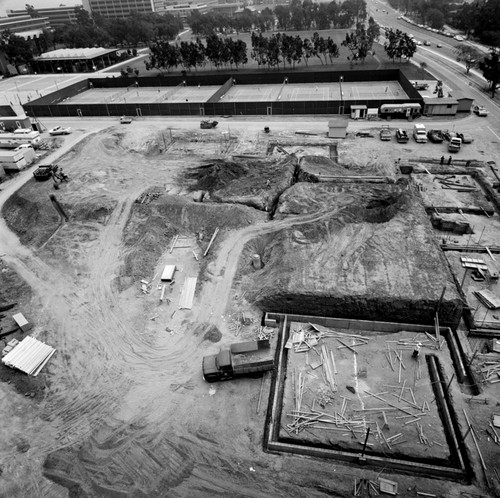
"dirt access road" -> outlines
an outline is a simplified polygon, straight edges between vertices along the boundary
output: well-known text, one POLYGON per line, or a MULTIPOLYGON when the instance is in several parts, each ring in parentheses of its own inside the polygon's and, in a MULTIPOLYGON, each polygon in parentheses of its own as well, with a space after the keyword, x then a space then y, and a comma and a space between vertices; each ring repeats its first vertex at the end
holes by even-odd
MULTIPOLYGON (((200 138, 197 119, 145 120, 124 128, 108 120, 64 122, 76 129, 57 153, 70 181, 54 193, 72 211, 71 222, 63 224, 41 245, 23 245, 1 219, 0 251, 4 261, 32 288, 32 298, 26 312, 35 321, 34 335, 57 348, 57 354, 44 372, 47 387, 36 402, 15 392, 11 385, 0 384, 0 401, 4 419, 0 434, 5 443, 0 450, 1 471, 0 496, 60 496, 76 496, 326 496, 346 496, 359 470, 343 468, 341 481, 335 473, 338 466, 264 454, 261 450, 265 406, 256 414, 260 383, 252 380, 217 385, 211 393, 201 377, 201 356, 219 348, 201 335, 214 327, 222 333, 221 344, 234 342, 228 311, 233 305, 231 291, 242 248, 253 236, 321 218, 321 213, 268 223, 264 213, 248 214, 251 224, 221 235, 214 258, 208 266, 192 312, 176 309, 183 278, 202 274, 190 248, 175 250, 175 262, 179 269, 169 304, 159 305, 156 278, 151 294, 142 294, 136 281, 120 293, 115 285, 130 247, 123 242, 134 201, 148 188, 157 188, 175 198, 190 199, 190 194, 178 180, 184 169, 201 164, 222 151, 221 130, 238 137, 228 154, 266 151, 266 141, 293 137, 296 129, 325 134, 327 121, 295 119, 257 119, 227 120, 207 139, 200 138), (157 153, 165 129, 182 138, 165 154, 157 153), (263 136, 263 125, 271 125, 271 136, 263 136)), ((373 158, 388 171, 394 166, 394 144, 364 139, 350 144, 345 160, 373 166, 373 158)), ((172 257, 168 250, 170 239, 165 239, 160 257, 143 278, 151 279, 172 257)), ((0 205, 20 187, 29 172, 1 186, 0 205)), ((405 153, 414 155, 421 145, 406 144, 405 153)), ((53 194, 50 184, 36 186, 53 194)), ((183 209, 184 218, 193 214, 183 209)))

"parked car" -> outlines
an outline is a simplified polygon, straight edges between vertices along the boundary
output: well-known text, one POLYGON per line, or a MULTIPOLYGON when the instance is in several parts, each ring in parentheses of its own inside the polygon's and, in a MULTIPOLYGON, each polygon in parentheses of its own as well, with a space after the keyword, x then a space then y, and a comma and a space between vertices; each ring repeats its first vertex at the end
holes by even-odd
POLYGON ((476 115, 485 117, 488 116, 489 112, 485 107, 477 105, 474 105, 473 107, 473 111, 476 115))
POLYGON ((452 138, 456 137, 456 133, 455 132, 451 132, 448 130, 443 130, 445 131, 441 131, 441 133, 443 137, 443 139, 449 142, 452 138))
POLYGON ((458 132, 457 131, 456 136, 461 139, 462 143, 465 144, 472 143, 474 139, 473 138, 470 134, 458 132))
POLYGON ((409 141, 409 137, 407 132, 405 130, 401 129, 397 129, 396 134, 396 139, 398 143, 406 143, 409 141))
POLYGON ((390 141, 392 138, 392 134, 389 127, 388 126, 384 126, 380 131, 380 140, 385 141, 390 141))
POLYGON ((427 134, 429 140, 434 143, 442 143, 444 139, 442 132, 440 130, 436 130, 432 129, 434 130, 429 130, 427 134))
POLYGON ((120 123, 123 124, 130 124, 132 122, 132 118, 131 117, 123 116, 120 119, 120 123))
POLYGON ((69 127, 56 126, 55 128, 49 130, 49 134, 52 136, 61 135, 66 135, 71 133, 72 131, 73 130, 69 127))
POLYGON ((465 39, 460 35, 455 35, 454 38, 457 41, 464 41, 465 39))

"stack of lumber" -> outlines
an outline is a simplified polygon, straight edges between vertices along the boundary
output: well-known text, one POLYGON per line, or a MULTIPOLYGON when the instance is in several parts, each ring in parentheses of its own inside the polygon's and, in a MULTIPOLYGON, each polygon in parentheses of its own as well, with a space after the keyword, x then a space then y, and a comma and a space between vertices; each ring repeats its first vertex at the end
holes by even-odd
POLYGON ((474 293, 481 303, 490 309, 495 309, 500 308, 500 299, 488 290, 481 290, 479 291, 474 291, 474 293))
POLYGON ((41 370, 55 353, 55 349, 30 336, 26 336, 21 342, 4 357, 2 358, 2 362, 8 367, 17 369, 29 375, 37 376, 41 370))

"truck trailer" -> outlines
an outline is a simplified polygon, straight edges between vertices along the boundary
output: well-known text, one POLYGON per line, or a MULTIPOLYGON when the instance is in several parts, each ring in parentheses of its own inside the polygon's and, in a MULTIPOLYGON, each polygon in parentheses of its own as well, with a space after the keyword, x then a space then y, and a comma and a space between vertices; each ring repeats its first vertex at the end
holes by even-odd
POLYGON ((218 354, 205 356, 202 365, 204 379, 209 383, 225 380, 230 380, 239 377, 257 374, 274 369, 274 358, 269 340, 258 340, 248 342, 233 344, 226 348, 222 348, 218 354))

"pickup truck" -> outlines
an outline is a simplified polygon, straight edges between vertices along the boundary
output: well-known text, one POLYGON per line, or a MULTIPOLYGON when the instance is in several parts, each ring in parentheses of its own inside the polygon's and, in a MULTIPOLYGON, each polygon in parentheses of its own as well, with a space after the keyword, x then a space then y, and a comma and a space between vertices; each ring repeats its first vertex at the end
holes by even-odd
POLYGON ((456 136, 451 138, 449 143, 448 146, 448 151, 451 152, 459 152, 461 148, 462 142, 461 138, 460 138, 456 136))
POLYGON ((230 380, 239 377, 257 374, 274 369, 274 356, 272 352, 269 340, 257 340, 248 342, 233 344, 228 348, 222 348, 218 354, 205 356, 202 363, 203 376, 206 381, 210 383, 226 380, 230 380))

